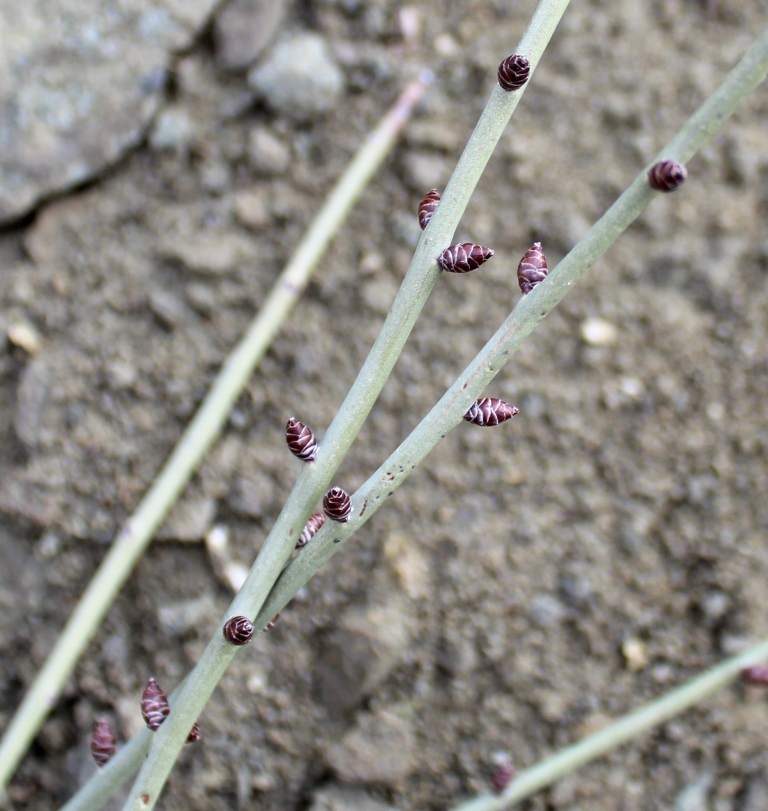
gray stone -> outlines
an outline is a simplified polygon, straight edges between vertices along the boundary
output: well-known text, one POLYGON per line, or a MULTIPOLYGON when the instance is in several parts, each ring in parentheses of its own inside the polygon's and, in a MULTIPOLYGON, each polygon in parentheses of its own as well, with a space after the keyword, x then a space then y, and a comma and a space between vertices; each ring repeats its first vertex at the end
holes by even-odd
POLYGON ((185 155, 189 150, 193 141, 193 124, 188 112, 183 108, 172 106, 162 111, 158 116, 152 129, 149 140, 150 146, 157 151, 167 150, 174 151, 178 154, 185 155))
POLYGON ((447 158, 443 155, 432 151, 410 150, 405 155, 403 161, 403 179, 411 189, 423 196, 431 188, 443 188, 450 174, 451 166, 447 158))
POLYGON ((328 786, 315 793, 310 811, 397 811, 394 807, 374 798, 366 791, 361 789, 342 786, 328 786))
POLYGON ((709 811, 708 796, 714 780, 713 775, 708 772, 704 772, 693 782, 687 786, 681 791, 676 799, 674 807, 674 811, 709 811))
POLYGON ((180 635, 196 627, 212 625, 216 621, 217 611, 215 602, 211 594, 206 594, 192 599, 161 605, 158 609, 158 617, 159 623, 164 632, 169 635, 180 635))
POLYGON ((94 4, 71 0, 53 0, 22 3, 0 0, 0 19, 4 21, 3 47, 0 51, 0 107, 4 112, 0 119, 0 223, 12 222, 30 211, 41 198, 84 182, 120 158, 127 150, 141 141, 147 126, 162 101, 170 53, 189 46, 216 5, 215 0, 116 0, 100 13, 94 4))
POLYGON ((189 542, 202 541, 212 524, 216 513, 216 501, 211 498, 186 498, 177 503, 166 520, 157 533, 158 540, 169 540, 189 542))
POLYGON ((343 73, 332 57, 323 38, 315 34, 304 33, 296 35, 278 44, 264 62, 253 69, 248 76, 249 83, 274 111, 294 121, 307 121, 331 108, 343 94, 345 81, 343 73))
POLYGON ((381 709, 374 713, 365 713, 360 715, 355 726, 337 743, 331 746, 327 753, 328 763, 336 772, 342 781, 350 783, 394 783, 408 776, 415 769, 416 742, 410 718, 397 709, 381 709))
POLYGON ((188 319, 190 314, 184 302, 171 292, 160 289, 156 289, 150 293, 149 300, 151 308, 161 323, 168 328, 172 329, 188 319))
POLYGON ((226 70, 241 70, 249 67, 273 39, 284 18, 289 3, 272 0, 232 0, 216 16, 213 30, 217 62, 226 70))
POLYGON ((371 692, 382 683, 402 660, 409 646, 410 640, 407 618, 397 605, 390 604, 385 606, 374 606, 363 609, 353 608, 347 611, 340 620, 338 628, 323 646, 317 668, 321 699, 331 715, 340 716, 359 705, 363 697, 371 692))
POLYGON ((240 223, 255 231, 260 231, 267 227, 271 221, 270 215, 261 193, 256 189, 249 189, 237 193, 234 198, 233 206, 235 215, 240 223))
POLYGON ((282 175, 288 170, 291 160, 291 152, 287 144, 265 127, 256 127, 250 132, 248 148, 248 160, 253 169, 259 174, 266 177, 282 175))
POLYGON ((44 356, 38 356, 29 362, 23 371, 17 392, 17 406, 15 414, 14 425, 18 437, 29 450, 37 446, 43 419, 43 412, 49 397, 52 380, 51 364, 48 358, 44 356))
POLYGON ((194 235, 179 234, 167 235, 160 249, 161 255, 167 260, 179 263, 188 269, 204 275, 217 275, 232 273, 255 253, 251 242, 244 236, 235 232, 225 231, 211 231, 194 235))
POLYGON ((529 614, 534 623, 543 628, 550 628, 562 621, 567 615, 567 611, 561 602, 553 596, 546 594, 541 594, 532 599, 529 606, 529 614))

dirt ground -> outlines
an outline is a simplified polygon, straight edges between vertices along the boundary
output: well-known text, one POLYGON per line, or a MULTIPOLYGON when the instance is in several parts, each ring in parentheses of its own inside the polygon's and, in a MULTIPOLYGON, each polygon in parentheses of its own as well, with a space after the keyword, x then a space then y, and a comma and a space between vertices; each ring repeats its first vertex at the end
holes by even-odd
MULTIPOLYGON (((678 193, 658 199, 544 323, 486 393, 517 404, 521 416, 494 431, 466 425, 453 433, 226 676, 200 720, 204 741, 184 750, 159 806, 164 809, 445 809, 485 789, 492 758, 501 750, 521 769, 764 636, 768 611, 768 482, 765 404, 768 393, 768 91, 763 86, 689 165, 690 179, 678 193)), ((214 523, 227 529, 235 560, 251 562, 299 471, 284 442, 285 419, 296 414, 322 435, 368 351, 419 237, 414 210, 426 189, 443 186, 493 85, 497 63, 514 49, 535 3, 327 0, 294 5, 280 33, 313 30, 324 38, 345 76, 344 100, 309 122, 293 122, 262 104, 245 103, 246 73, 220 69, 209 32, 175 64, 166 105, 192 124, 184 140, 149 139, 106 176, 45 206, 0 237, 0 325, 9 338, 0 356, 1 414, 0 723, 4 726, 101 559, 115 530, 144 493, 305 228, 359 143, 409 79, 426 66, 437 76, 403 141, 357 206, 285 329, 258 370, 177 511, 127 583, 13 782, 11 795, 18 809, 50 809, 67 799, 94 769, 88 750, 92 718, 106 713, 124 741, 141 726, 137 700, 150 674, 171 691, 198 657, 231 599, 201 541, 214 523), (251 141, 257 128, 277 157, 266 162, 251 141)), ((494 247, 495 259, 474 275, 442 277, 337 481, 353 491, 411 430, 502 321, 519 296, 513 269, 533 240, 542 240, 552 268, 715 87, 766 23, 763 2, 573 1, 475 195, 456 236, 494 247)), ((764 694, 735 687, 538 795, 522 807, 563 811, 759 811, 768 807, 768 705, 764 694)))

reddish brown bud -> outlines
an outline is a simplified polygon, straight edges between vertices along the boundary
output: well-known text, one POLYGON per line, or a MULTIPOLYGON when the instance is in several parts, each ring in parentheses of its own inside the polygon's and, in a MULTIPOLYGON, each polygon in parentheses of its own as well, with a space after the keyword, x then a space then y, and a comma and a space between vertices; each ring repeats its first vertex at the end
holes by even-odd
POLYGON ((318 447, 312 432, 306 425, 292 417, 288 420, 286 428, 286 440, 289 448, 293 454, 303 461, 308 462, 313 461, 316 455, 318 447))
POLYGON ((768 665, 755 665, 743 668, 740 672, 742 682, 749 685, 756 685, 763 686, 768 685, 768 665))
POLYGON ((683 165, 671 160, 666 160, 657 163, 649 169, 648 176, 649 184, 653 190, 667 193, 675 190, 681 186, 687 178, 688 174, 687 168, 683 165))
POLYGON ((310 516, 303 530, 299 539, 296 544, 296 549, 303 548, 323 525, 325 521, 325 515, 322 513, 316 513, 310 516))
POLYGON ((141 703, 141 709, 142 715, 146 724, 151 731, 156 731, 168 715, 170 711, 168 700, 166 696, 154 678, 150 678, 143 692, 141 703))
POLYGON ((419 205, 418 212, 419 223, 422 230, 426 228, 441 199, 441 194, 435 189, 431 189, 426 195, 419 205))
POLYGON ((98 719, 95 723, 94 731, 91 743, 91 752, 94 759, 99 767, 103 766, 109 761, 116 751, 116 738, 109 723, 104 719, 98 719))
POLYGON ((519 285, 523 294, 527 294, 536 286, 544 280, 548 273, 548 269, 546 257, 542 251, 542 246, 540 242, 535 242, 532 246, 525 254, 519 263, 517 272, 519 285))
POLYGON ((194 743, 200 741, 201 736, 200 730, 198 722, 195 722, 185 742, 186 743, 194 743))
POLYGON ((243 616, 236 616, 229 619, 223 627, 223 633, 227 641, 232 645, 239 646, 247 644, 251 639, 254 632, 254 626, 248 618, 243 616))
POLYGON ((464 420, 480 426, 494 426, 511 418, 519 413, 519 409, 497 398, 489 398, 485 397, 477 400, 464 415, 464 420))
POLYGON ((503 793, 506 788, 510 785, 515 775, 515 768, 508 762, 500 763, 495 767, 490 776, 491 787, 494 793, 499 794, 503 793))
POLYGON ((494 255, 494 250, 472 243, 460 243, 445 249, 437 259, 438 264, 447 272, 464 273, 475 270, 494 255))
POLYGON ((332 520, 342 523, 347 523, 352 512, 352 506, 350 497, 341 487, 334 487, 326 493, 323 500, 323 509, 326 516, 332 520))
POLYGON ((276 623, 280 616, 280 612, 278 612, 266 625, 264 628, 264 632, 268 632, 274 629, 276 623))
POLYGON ((498 81, 503 90, 511 92, 520 88, 527 82, 530 74, 530 64, 528 58, 522 55, 513 54, 501 62, 498 69, 498 81))

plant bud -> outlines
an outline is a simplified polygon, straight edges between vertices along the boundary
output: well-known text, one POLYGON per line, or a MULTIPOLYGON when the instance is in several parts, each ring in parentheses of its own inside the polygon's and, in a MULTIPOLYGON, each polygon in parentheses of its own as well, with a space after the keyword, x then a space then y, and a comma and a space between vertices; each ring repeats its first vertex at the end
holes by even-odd
POLYGON ((535 242, 532 246, 525 254, 519 263, 517 272, 519 285, 523 294, 527 294, 536 286, 544 280, 548 274, 548 270, 546 257, 542 251, 542 246, 540 242, 535 242))
POLYGON ((198 722, 195 722, 185 742, 186 743, 194 743, 200 741, 201 736, 200 730, 198 722))
POLYGON ((495 767, 490 776, 490 781, 492 789, 495 794, 502 794, 512 781, 515 774, 515 768, 509 763, 500 763, 495 767))
POLYGON ((441 194, 435 189, 431 189, 426 195, 419 205, 418 212, 419 223, 422 230, 426 228, 441 199, 441 194))
POLYGON ((493 256, 494 250, 472 243, 461 243, 446 248, 436 260, 444 271, 456 273, 465 273, 476 269, 493 256))
POLYGON ((247 644, 252 638, 254 631, 254 626, 248 618, 243 616, 236 616, 229 619, 223 627, 223 633, 227 641, 231 644, 237 646, 241 646, 247 644))
POLYGON ((143 692, 141 703, 141 709, 142 715, 147 726, 152 732, 156 731, 168 715, 170 711, 168 700, 166 696, 154 678, 150 678, 143 692))
POLYGON ((648 174, 649 184, 651 188, 657 191, 666 193, 674 191, 684 183, 688 175, 687 168, 683 165, 671 160, 666 160, 657 163, 649 170, 648 174))
POLYGON ((104 766, 111 758, 115 754, 116 748, 116 738, 109 723, 104 719, 98 719, 96 722, 90 748, 93 757, 99 767, 104 766))
POLYGON ((299 539, 296 544, 296 549, 303 548, 323 525, 325 521, 325 515, 322 513, 316 513, 310 516, 303 530, 299 539))
POLYGON ((530 74, 530 64, 528 58, 521 55, 513 54, 501 62, 498 69, 498 81, 503 90, 511 92, 520 88, 527 82, 530 74))
POLYGON ((763 686, 768 685, 768 665, 755 665, 743 668, 740 672, 742 682, 749 685, 756 685, 763 686))
POLYGON ((289 448, 293 454, 303 461, 308 462, 313 461, 316 455, 318 447, 312 432, 306 425, 292 417, 288 420, 286 428, 286 440, 289 448))
POLYGON ((464 415, 464 420, 480 426, 495 426, 511 418, 519 413, 519 409, 497 398, 489 398, 485 397, 477 400, 464 415))
POLYGON ((342 523, 346 523, 349 519, 352 512, 352 506, 350 497, 341 487, 334 487, 326 493, 323 500, 323 509, 326 516, 332 520, 342 523))

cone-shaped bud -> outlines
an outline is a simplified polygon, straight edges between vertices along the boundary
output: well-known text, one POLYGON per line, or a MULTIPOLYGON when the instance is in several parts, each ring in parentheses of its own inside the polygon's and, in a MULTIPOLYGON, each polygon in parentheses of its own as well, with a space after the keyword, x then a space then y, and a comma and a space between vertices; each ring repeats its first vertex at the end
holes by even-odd
POLYGON ((332 520, 342 523, 346 523, 349 519, 352 512, 352 506, 350 497, 341 487, 334 487, 326 493, 323 500, 323 509, 326 516, 332 520))
POLYGON ((497 398, 490 398, 486 397, 477 400, 464 415, 464 420, 480 426, 495 426, 511 418, 519 413, 519 409, 497 398))
POLYGON ((186 743, 194 743, 199 741, 201 737, 200 729, 198 722, 195 722, 185 742, 186 743))
POLYGON ((494 250, 472 243, 461 243, 446 248, 436 260, 443 270, 454 273, 466 273, 478 268, 494 255, 494 250))
POLYGON ((318 447, 312 432, 305 424, 292 417, 288 420, 286 428, 286 440, 289 448, 293 454, 303 461, 309 462, 314 460, 318 447))
POLYGON ((441 199, 441 194, 435 189, 431 189, 426 195, 419 205, 418 212, 419 223, 422 230, 426 228, 441 199))
POLYGON ((227 641, 231 644, 237 646, 241 646, 247 644, 252 638, 254 631, 254 627, 250 620, 244 616, 236 616, 229 619, 223 627, 223 633, 227 641))
POLYGON ((508 91, 513 91, 518 89, 526 83, 530 74, 530 64, 528 58, 522 55, 513 54, 501 62, 498 69, 498 81, 503 90, 508 91))
POLYGON ((684 165, 671 160, 666 160, 657 163, 649 170, 648 174, 649 184, 651 188, 657 191, 666 193, 674 191, 684 183, 688 175, 687 169, 684 165))
POLYGON ((322 513, 316 513, 310 516, 303 530, 299 539, 296 544, 296 549, 303 548, 323 525, 325 521, 325 515, 322 513))
POLYGON ((154 678, 150 678, 148 681, 143 693, 141 703, 141 712, 147 727, 154 732, 158 729, 168 715, 170 711, 168 700, 166 696, 154 678))
POLYGON ((741 679, 743 683, 751 685, 758 685, 763 686, 768 685, 768 665, 755 665, 743 668, 740 672, 741 679))
POLYGON ((91 742, 91 752, 94 759, 99 767, 104 766, 111 758, 115 754, 116 746, 116 738, 109 723, 104 719, 98 719, 95 724, 94 732, 91 742))
POLYGON ((490 776, 491 787, 494 793, 498 794, 502 794, 512 781, 515 775, 515 769, 509 762, 496 765, 490 776))
POLYGON ((523 294, 527 294, 536 286, 544 280, 548 274, 548 270, 546 257, 542 251, 542 246, 540 242, 536 242, 532 246, 525 254, 519 263, 517 271, 519 285, 523 294))

